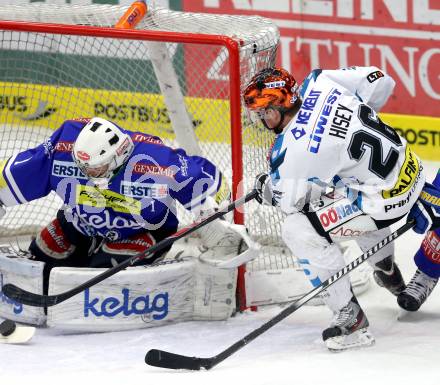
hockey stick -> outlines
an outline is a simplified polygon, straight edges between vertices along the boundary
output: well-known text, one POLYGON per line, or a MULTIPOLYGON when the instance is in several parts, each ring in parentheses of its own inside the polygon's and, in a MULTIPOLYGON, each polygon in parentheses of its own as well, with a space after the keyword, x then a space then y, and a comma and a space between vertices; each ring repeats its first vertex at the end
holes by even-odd
POLYGON ((257 191, 253 190, 245 196, 236 200, 223 209, 221 209, 203 220, 194 223, 180 230, 151 247, 147 250, 131 257, 85 282, 65 292, 52 295, 42 295, 29 292, 12 284, 7 284, 2 287, 3 294, 12 299, 22 304, 31 306, 42 307, 49 307, 58 304, 95 285, 109 277, 126 268, 133 265, 139 261, 154 253, 158 252, 171 245, 178 240, 190 234, 227 213, 249 201, 254 199, 257 195, 257 191))
POLYGON ((0 323, 0 343, 15 344, 22 344, 28 342, 33 336, 35 332, 35 327, 16 325, 14 321, 6 320, 0 323))
POLYGON ((177 369, 200 370, 202 367, 208 370, 215 366, 245 346, 250 342, 262 334, 300 308, 313 298, 364 262, 378 251, 396 239, 401 235, 414 226, 414 221, 409 221, 391 234, 368 250, 356 259, 298 300, 294 302, 277 315, 264 324, 247 335, 220 353, 212 357, 206 358, 191 357, 172 353, 155 349, 149 350, 146 355, 145 361, 148 365, 172 369, 177 369))

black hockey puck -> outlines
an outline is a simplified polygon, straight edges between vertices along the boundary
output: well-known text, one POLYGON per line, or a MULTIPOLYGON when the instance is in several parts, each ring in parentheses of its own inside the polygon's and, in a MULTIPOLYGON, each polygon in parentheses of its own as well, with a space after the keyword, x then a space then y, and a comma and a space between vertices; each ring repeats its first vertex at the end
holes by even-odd
POLYGON ((15 331, 16 327, 16 326, 15 322, 8 320, 4 320, 0 325, 0 334, 6 337, 10 335, 15 331))

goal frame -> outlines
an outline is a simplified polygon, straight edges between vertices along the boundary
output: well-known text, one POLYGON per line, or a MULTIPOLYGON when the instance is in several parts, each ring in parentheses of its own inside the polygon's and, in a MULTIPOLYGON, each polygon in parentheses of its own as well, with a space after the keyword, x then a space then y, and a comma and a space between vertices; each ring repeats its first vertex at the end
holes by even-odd
MULTIPOLYGON (((202 45, 222 46, 227 49, 229 56, 228 62, 229 72, 229 95, 231 138, 232 182, 232 199, 235 200, 244 195, 240 187, 243 179, 242 150, 241 94, 240 81, 240 43, 229 36, 194 33, 184 33, 180 32, 119 29, 107 27, 82 26, 52 23, 42 23, 36 22, 0 20, 0 30, 36 33, 47 33, 55 35, 67 35, 147 41, 177 43, 188 43, 202 45)), ((246 266, 241 266, 238 271, 237 288, 237 306, 239 310, 246 310, 246 298, 244 277, 246 270, 246 266)), ((242 210, 234 210, 234 222, 238 224, 244 224, 244 214, 242 210)))

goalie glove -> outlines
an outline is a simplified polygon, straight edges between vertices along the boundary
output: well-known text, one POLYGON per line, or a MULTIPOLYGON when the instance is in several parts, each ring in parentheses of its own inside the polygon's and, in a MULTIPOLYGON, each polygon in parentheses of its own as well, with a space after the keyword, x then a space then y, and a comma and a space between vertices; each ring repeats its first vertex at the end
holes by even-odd
POLYGON ((440 190, 434 186, 426 182, 425 185, 418 199, 408 214, 408 220, 415 219, 415 225, 413 229, 416 233, 422 234, 440 227, 440 190))
POLYGON ((203 227, 200 233, 203 251, 199 257, 200 261, 208 264, 222 268, 235 268, 259 256, 260 245, 252 241, 247 232, 245 226, 241 225, 232 224, 224 220, 218 220, 210 223, 203 227))

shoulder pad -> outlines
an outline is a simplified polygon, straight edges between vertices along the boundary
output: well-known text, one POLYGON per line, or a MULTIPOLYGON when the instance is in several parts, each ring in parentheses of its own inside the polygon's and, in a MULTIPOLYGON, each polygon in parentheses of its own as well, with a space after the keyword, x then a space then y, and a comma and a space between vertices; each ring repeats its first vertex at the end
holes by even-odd
POLYGON ((300 90, 300 96, 303 97, 308 87, 309 83, 311 80, 316 81, 318 77, 322 72, 322 70, 320 69, 315 69, 306 77, 301 85, 300 90))

